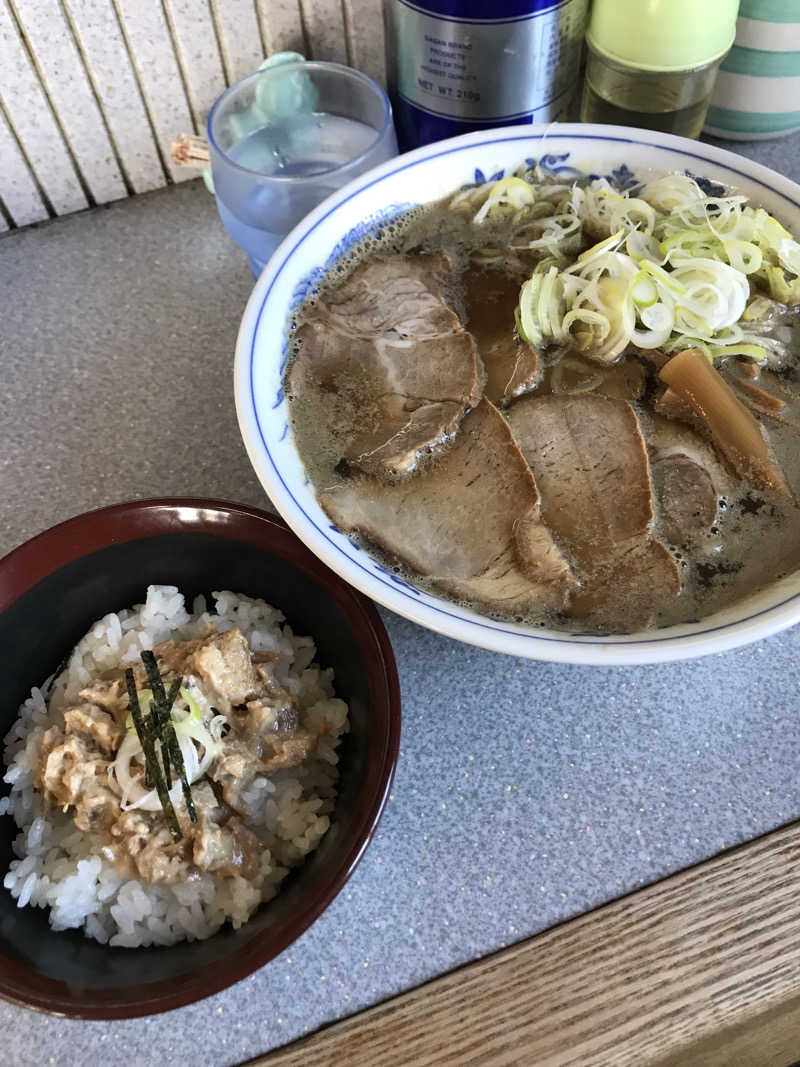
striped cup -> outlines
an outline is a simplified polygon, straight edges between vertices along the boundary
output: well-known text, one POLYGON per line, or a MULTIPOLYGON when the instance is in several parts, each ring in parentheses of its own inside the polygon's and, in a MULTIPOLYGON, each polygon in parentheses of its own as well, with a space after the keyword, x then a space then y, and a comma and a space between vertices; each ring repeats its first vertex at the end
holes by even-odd
POLYGON ((721 66, 706 120, 705 131, 718 137, 737 140, 753 140, 779 137, 800 129, 800 0, 741 0, 735 44, 721 66))

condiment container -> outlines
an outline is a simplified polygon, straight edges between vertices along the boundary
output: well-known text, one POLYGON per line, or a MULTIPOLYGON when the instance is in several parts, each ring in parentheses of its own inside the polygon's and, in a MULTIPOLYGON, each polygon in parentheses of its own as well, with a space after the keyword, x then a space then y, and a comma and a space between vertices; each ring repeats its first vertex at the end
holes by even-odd
POLYGON ((588 51, 581 114, 581 121, 643 127, 696 138, 702 129, 720 63, 733 44, 739 0, 600 0, 595 0, 587 34, 588 51))
POLYGON ((756 140, 778 137, 800 130, 800 2, 796 0, 741 0, 734 47, 722 62, 707 116, 705 131, 719 137, 736 140, 756 140))
POLYGON ((405 150, 472 130, 522 123, 547 122, 566 118, 576 85, 589 0, 413 0, 384 0, 388 83, 400 148, 405 150))
POLYGON ((302 56, 282 55, 279 60, 231 85, 214 103, 208 116, 207 127, 214 188, 220 218, 229 234, 247 254, 254 276, 258 277, 273 252, 290 230, 327 196, 367 170, 393 157, 398 152, 389 101, 381 86, 360 72, 335 63, 305 62, 302 56))

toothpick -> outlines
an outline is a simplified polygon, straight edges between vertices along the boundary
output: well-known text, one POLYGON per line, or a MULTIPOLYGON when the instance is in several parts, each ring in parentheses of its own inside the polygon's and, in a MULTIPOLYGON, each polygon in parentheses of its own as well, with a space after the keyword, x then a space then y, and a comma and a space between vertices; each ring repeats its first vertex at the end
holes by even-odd
POLYGON ((180 133, 170 146, 171 158, 174 165, 201 168, 208 166, 210 162, 210 155, 208 141, 202 136, 188 135, 180 133))

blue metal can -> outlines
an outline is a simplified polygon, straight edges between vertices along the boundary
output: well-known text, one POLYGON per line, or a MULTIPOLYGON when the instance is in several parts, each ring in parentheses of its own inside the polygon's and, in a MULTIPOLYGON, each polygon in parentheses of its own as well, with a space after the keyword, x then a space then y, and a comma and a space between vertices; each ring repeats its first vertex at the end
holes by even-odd
POLYGON ((384 0, 388 82, 401 151, 469 131, 512 124, 548 122, 565 118, 575 89, 589 0, 384 0))

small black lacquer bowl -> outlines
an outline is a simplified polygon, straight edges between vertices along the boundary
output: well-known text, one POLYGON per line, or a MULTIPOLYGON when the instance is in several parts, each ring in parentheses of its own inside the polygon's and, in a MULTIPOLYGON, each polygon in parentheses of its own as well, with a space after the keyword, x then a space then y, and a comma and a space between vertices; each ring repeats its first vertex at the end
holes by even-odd
MULTIPOLYGON (((245 977, 277 955, 310 926, 342 888, 367 847, 386 803, 397 757, 400 728, 400 697, 395 663, 386 632, 371 602, 323 565, 278 518, 246 507, 210 500, 178 499, 131 502, 84 514, 40 534, 0 560, 0 733, 5 736, 28 692, 51 674, 96 618, 144 600, 147 584, 176 584, 188 598, 220 588, 263 598, 280 609, 297 634, 310 634, 316 641, 318 662, 334 669, 337 695, 349 703, 351 728, 341 744, 339 792, 329 831, 306 861, 288 876, 275 899, 264 906, 237 932, 227 927, 205 941, 136 949, 112 948, 98 944, 77 931, 53 932, 43 908, 18 908, 10 893, 0 885, 0 996, 28 1007, 74 1017, 105 1019, 130 1017, 170 1010, 208 996, 245 977)), ((0 817, 0 874, 9 868, 16 829, 11 817, 0 817)))

